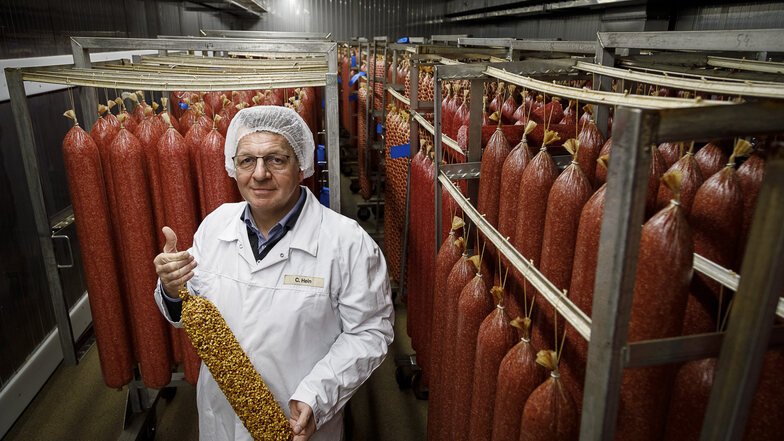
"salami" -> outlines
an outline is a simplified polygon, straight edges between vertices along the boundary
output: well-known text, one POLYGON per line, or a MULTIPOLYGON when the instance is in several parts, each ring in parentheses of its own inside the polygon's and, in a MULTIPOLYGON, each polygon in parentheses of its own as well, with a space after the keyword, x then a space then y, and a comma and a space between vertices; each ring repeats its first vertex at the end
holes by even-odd
POLYGON ((216 126, 202 139, 201 147, 198 151, 200 168, 199 173, 201 183, 198 187, 204 196, 204 203, 201 207, 201 218, 205 217, 222 204, 241 200, 235 181, 229 177, 225 170, 224 149, 225 139, 217 129, 217 124, 221 119, 220 115, 215 115, 216 126))
MULTIPOLYGON (((501 184, 499 195, 498 231, 503 237, 511 239, 515 234, 517 220, 519 192, 518 186, 521 181, 523 171, 532 158, 525 136, 521 140, 505 159, 501 172, 501 184)), ((518 316, 522 314, 521 301, 515 294, 516 289, 510 289, 510 293, 507 297, 507 306, 510 316, 518 316)), ((496 284, 500 284, 500 268, 509 266, 508 260, 501 255, 502 262, 496 274, 496 284)), ((525 134, 529 133, 537 124, 530 120, 525 128, 525 134)), ((521 280, 521 276, 515 272, 510 282, 514 280, 521 280)))
POLYGON ((737 170, 737 174, 742 191, 743 197, 743 219, 740 237, 738 243, 736 264, 736 268, 740 269, 742 261, 744 255, 752 218, 764 175, 765 160, 763 155, 759 150, 749 157, 737 170))
MULTIPOLYGON (((545 145, 526 167, 522 174, 519 190, 518 203, 518 219, 512 244, 516 247, 527 260, 532 261, 535 267, 539 266, 548 197, 550 190, 558 175, 558 170, 546 149, 547 144, 558 139, 557 135, 548 131, 544 141, 545 145)), ((542 347, 542 338, 535 326, 532 338, 532 344, 536 347, 542 347)), ((517 286, 529 283, 522 280, 517 280, 517 286)))
POLYGON ((513 116, 518 106, 515 97, 515 93, 516 85, 509 85, 509 91, 510 95, 504 102, 500 109, 501 115, 501 121, 505 124, 513 125, 516 120, 513 116))
POLYGON ((521 340, 508 351, 501 362, 498 373, 496 398, 494 407, 492 441, 518 440, 520 435, 520 423, 525 403, 529 396, 545 379, 545 371, 536 364, 536 351, 530 343, 530 333, 531 319, 518 317, 509 324, 517 329, 521 340))
POLYGON ((443 242, 436 259, 435 286, 433 296, 433 312, 431 316, 431 342, 430 346, 432 351, 431 364, 431 378, 429 392, 428 417, 428 439, 433 440, 441 438, 447 429, 447 415, 443 415, 443 410, 447 408, 444 398, 443 384, 445 379, 442 374, 445 370, 448 363, 444 358, 445 352, 445 333, 446 323, 443 318, 446 313, 443 306, 449 303, 447 287, 447 279, 452 269, 458 261, 465 250, 465 240, 461 237, 457 237, 457 232, 465 226, 462 218, 454 217, 452 227, 448 238, 443 242))
POLYGON ((151 191, 153 213, 155 220, 155 229, 157 233, 157 237, 158 249, 162 249, 166 241, 160 229, 165 226, 164 211, 159 173, 157 147, 156 146, 161 135, 158 131, 153 121, 152 117, 153 109, 148 107, 144 118, 137 127, 135 134, 141 144, 144 151, 145 165, 146 174, 148 178, 151 191))
MULTIPOLYGON (((717 359, 709 358, 702 360, 692 361, 684 364, 679 370, 674 383, 664 439, 675 441, 698 441, 700 435, 714 379, 717 359)), ((784 351, 778 349, 766 351, 760 377, 752 403, 743 440, 748 441, 771 441, 778 440, 784 432, 784 408, 780 404, 781 397, 784 392, 784 384, 781 380, 780 374, 784 368, 784 351)))
POLYGON ((659 151, 656 147, 651 147, 651 165, 649 174, 648 187, 646 195, 646 202, 645 219, 649 219, 656 212, 656 208, 660 179, 666 171, 666 164, 659 151))
MULTIPOLYGON (((131 317, 143 380, 148 387, 158 389, 168 384, 171 378, 170 346, 168 332, 168 325, 159 312, 152 295, 157 279, 153 266, 149 264, 154 260, 157 247, 155 236, 152 208, 145 172, 144 154, 140 141, 123 125, 110 146, 110 160, 118 211, 114 214, 119 218, 122 258, 122 265, 126 275, 126 288, 130 299, 131 317)), ((129 115, 120 115, 121 124, 128 120, 129 115)))
MULTIPOLYGON (((590 183, 575 159, 579 156, 580 142, 570 138, 564 145, 573 157, 572 164, 563 171, 553 184, 548 197, 543 237, 540 268, 543 275, 549 279, 559 290, 569 290, 580 215, 585 204, 591 196, 592 190, 590 183)), ((541 335, 550 336, 553 330, 553 323, 549 316, 550 304, 539 296, 534 316, 541 335)))
POLYGON ((456 399, 453 403, 451 420, 456 439, 466 439, 470 421, 467 417, 471 411, 472 393, 474 381, 474 367, 476 351, 477 338, 481 324, 494 307, 492 296, 489 291, 485 279, 481 273, 478 256, 473 256, 473 260, 476 265, 477 274, 462 290, 458 302, 455 353, 455 362, 449 364, 452 373, 453 383, 453 393, 456 399))
MULTIPOLYGON (((193 124, 183 137, 189 149, 190 168, 194 171, 194 176, 197 177, 202 176, 202 173, 200 161, 200 150, 205 139, 210 132, 211 131, 207 129, 201 124, 193 124)), ((201 213, 206 203, 205 198, 205 189, 200 186, 198 181, 194 179, 193 183, 197 186, 198 194, 197 194, 200 211, 201 213)))
MULTIPOLYGON (((590 317, 592 310, 594 287, 597 268, 598 254, 602 217, 605 199, 606 185, 602 185, 590 198, 585 204, 581 213, 577 232, 575 250, 569 293, 572 302, 590 317)), ((578 411, 582 408, 583 388, 588 344, 572 327, 567 326, 566 338, 567 342, 566 348, 562 354, 565 362, 561 367, 561 374, 565 385, 570 391, 577 404, 578 411)), ((604 160, 600 158, 600 165, 605 165, 604 160)))
POLYGON ((525 403, 520 424, 520 441, 544 441, 548 440, 571 441, 577 441, 579 424, 576 406, 573 399, 561 382, 558 366, 558 357, 555 351, 549 350, 540 350, 537 354, 536 362, 550 371, 550 377, 535 389, 530 395, 525 403))
MULTIPOLYGON (((672 190, 675 196, 670 205, 657 213, 643 225, 642 229, 628 337, 629 342, 680 336, 693 268, 693 241, 691 229, 679 205, 679 187, 682 173, 674 171, 661 178, 672 190)), ((670 392, 675 373, 671 365, 625 370, 623 374, 616 440, 658 440, 662 438, 670 392)))
POLYGON ((138 124, 132 116, 126 109, 123 99, 118 96, 115 100, 118 106, 118 109, 122 109, 118 113, 118 121, 120 115, 127 115, 129 118, 124 121, 124 126, 129 132, 134 133, 138 124))
MULTIPOLYGON (((457 323, 457 308, 460 293, 476 274, 476 267, 465 252, 451 270, 447 279, 447 291, 446 300, 440 307, 443 312, 443 322, 445 327, 442 359, 446 365, 448 356, 455 353, 456 347, 457 323)), ((454 384, 454 379, 442 374, 441 383, 444 391, 443 400, 440 404, 440 415, 451 416, 451 407, 457 398, 453 390, 454 384)), ((452 430, 452 421, 445 422, 452 436, 446 439, 453 439, 456 435, 452 430)))
MULTIPOLYGON (((680 170, 682 175, 682 181, 680 195, 681 208, 686 216, 690 216, 694 197, 698 188, 702 185, 703 181, 702 175, 699 166, 694 158, 693 151, 693 141, 688 152, 674 164, 667 171, 680 170)), ((672 193, 666 185, 660 184, 657 196, 657 208, 661 209, 668 205, 673 196, 672 193)))
POLYGON ((491 291, 497 302, 497 306, 481 323, 477 337, 473 387, 471 395, 470 430, 466 439, 464 431, 455 438, 474 441, 488 441, 492 438, 493 418, 498 372, 501 361, 517 340, 516 330, 510 324, 510 319, 504 308, 504 291, 502 287, 496 285, 491 291))
POLYGON ((171 123, 177 131, 184 135, 180 130, 179 125, 177 119, 172 117, 172 114, 168 110, 168 99, 164 97, 165 98, 161 98, 161 105, 163 109, 159 114, 155 116, 154 122, 161 136, 168 129, 168 125, 164 119, 163 120, 163 115, 166 114, 170 116, 170 121, 171 123))
MULTIPOLYGON (((735 168, 735 158, 746 156, 752 151, 751 144, 744 140, 739 140, 729 161, 723 169, 709 178, 700 186, 695 195, 691 215, 689 219, 694 232, 694 252, 724 267, 736 270, 737 252, 738 242, 743 223, 743 194, 735 168)), ((692 284, 692 294, 693 298, 690 302, 684 331, 688 334, 704 332, 711 332, 715 330, 715 322, 707 319, 715 317, 719 306, 717 302, 728 300, 729 293, 725 296, 720 284, 701 274, 697 274, 692 284)))
POLYGON ((604 144, 604 139, 596 126, 591 120, 581 128, 578 139, 580 147, 578 153, 577 160, 586 177, 592 186, 595 184, 595 163, 604 144))
MULTIPOLYGON (((452 122, 452 126, 453 130, 457 130, 464 125, 468 127, 469 121, 469 115, 470 111, 469 107, 468 98, 469 90, 464 90, 462 101, 459 106, 456 110, 452 122)), ((455 131, 453 139, 457 139, 458 135, 455 131)))
MULTIPOLYGON (((162 136, 156 146, 160 170, 161 183, 163 190, 163 201, 166 215, 165 223, 176 232, 183 249, 190 249, 198 223, 198 216, 189 157, 189 148, 181 135, 171 125, 166 133, 162 136)), ((184 354, 186 380, 191 384, 195 384, 198 377, 200 362, 198 355, 181 328, 174 331, 184 354)), ((170 119, 169 115, 165 115, 164 120, 170 119)))
POLYGON ((680 159, 682 155, 683 143, 666 142, 659 145, 658 149, 664 160, 668 169, 680 159))
POLYGON ((594 188, 598 188, 606 182, 607 172, 607 165, 609 160, 609 156, 612 150, 612 137, 609 137, 603 146, 599 153, 599 157, 596 161, 595 167, 595 171, 594 188), (604 158, 603 159, 604 163, 600 164, 599 158, 604 158))
POLYGON ((695 159, 699 165, 703 177, 706 181, 712 176, 722 170, 728 162, 728 158, 721 146, 721 141, 715 141, 707 144, 700 149, 695 156, 695 159))
MULTIPOLYGON (((132 377, 133 358, 130 334, 127 324, 127 308, 123 305, 118 270, 120 266, 116 258, 113 233, 100 156, 95 141, 78 125, 74 111, 70 110, 64 115, 74 120, 74 127, 69 130, 62 143, 63 156, 74 213, 86 279, 90 306, 103 380, 108 387, 119 388, 129 383, 132 377)), ((98 121, 105 121, 99 116, 98 121)))

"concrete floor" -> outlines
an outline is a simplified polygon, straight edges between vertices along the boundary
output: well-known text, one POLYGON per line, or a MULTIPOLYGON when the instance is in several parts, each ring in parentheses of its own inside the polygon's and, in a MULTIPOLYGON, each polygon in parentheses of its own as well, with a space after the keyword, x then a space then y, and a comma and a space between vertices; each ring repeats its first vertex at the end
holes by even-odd
MULTIPOLYGON (((117 390, 107 388, 102 381, 97 351, 93 344, 76 367, 60 366, 3 439, 4 441, 55 440, 101 441, 118 439, 122 436, 127 393, 127 387, 117 390)), ((400 390, 395 379, 395 360, 413 352, 406 331, 406 307, 396 300, 395 339, 384 362, 349 402, 351 418, 346 429, 350 437, 346 440, 411 441, 423 441, 426 437, 427 402, 415 398, 411 389, 400 390)), ((176 388, 176 394, 170 400, 160 399, 155 409, 156 422, 154 438, 161 441, 185 441, 198 439, 197 419, 194 387, 187 385, 176 388)), ((351 218, 357 215, 357 203, 362 199, 348 190, 350 179, 342 177, 342 212, 351 218)), ((376 232, 375 217, 359 223, 370 233, 376 232)), ((150 390, 154 397, 158 391, 150 390)))

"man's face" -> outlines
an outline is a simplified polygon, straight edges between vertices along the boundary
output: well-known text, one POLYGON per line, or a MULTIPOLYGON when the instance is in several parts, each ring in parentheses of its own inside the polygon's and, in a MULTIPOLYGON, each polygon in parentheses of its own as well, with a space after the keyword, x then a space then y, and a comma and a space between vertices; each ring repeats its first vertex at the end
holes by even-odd
POLYGON ((275 154, 288 156, 287 165, 281 170, 272 170, 264 164, 263 159, 258 159, 254 169, 246 171, 236 167, 236 178, 239 190, 244 199, 249 202, 254 211, 262 214, 266 217, 282 218, 292 208, 299 196, 299 184, 303 179, 303 173, 300 169, 295 153, 283 136, 267 132, 255 132, 245 136, 238 141, 237 156, 243 155, 264 156, 275 154))

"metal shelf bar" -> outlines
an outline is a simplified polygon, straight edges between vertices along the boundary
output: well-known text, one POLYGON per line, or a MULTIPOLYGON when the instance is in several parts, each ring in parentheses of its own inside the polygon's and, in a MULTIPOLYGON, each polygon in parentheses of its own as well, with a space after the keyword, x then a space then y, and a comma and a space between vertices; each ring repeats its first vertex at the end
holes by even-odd
POLYGON ((544 276, 516 249, 490 224, 462 194, 459 190, 442 171, 438 176, 438 180, 458 204, 464 212, 488 240, 495 245, 500 252, 510 261, 511 265, 523 275, 539 292, 575 329, 586 341, 591 339, 591 320, 544 276))
POLYGON ((331 33, 305 32, 262 31, 227 30, 200 30, 201 37, 217 37, 240 38, 259 38, 281 40, 286 39, 327 40, 331 37, 331 33))
POLYGON ((597 32, 598 43, 605 48, 629 48, 649 50, 687 50, 759 52, 782 52, 782 41, 784 41, 784 29, 761 29, 759 30, 727 30, 705 31, 670 31, 648 32, 597 32))
MULTIPOLYGON (((432 135, 435 136, 435 130, 432 124, 429 123, 422 115, 417 112, 412 110, 411 114, 418 123, 420 125, 432 135)), ((442 143, 447 146, 455 152, 461 155, 465 155, 465 154, 456 142, 447 136, 442 134, 442 143)))
POLYGON ((712 56, 708 56, 707 64, 710 66, 728 68, 728 69, 745 70, 757 72, 780 74, 784 74, 784 63, 744 59, 740 59, 712 56))
POLYGON ((681 89, 702 91, 720 94, 762 97, 773 99, 784 99, 784 84, 775 86, 770 84, 760 85, 751 82, 737 83, 732 83, 681 78, 645 73, 577 61, 576 69, 596 74, 605 75, 626 80, 634 81, 681 89))
POLYGON ((647 96, 639 95, 629 95, 598 90, 578 89, 568 86, 554 84, 511 73, 489 65, 484 72, 488 75, 506 82, 552 95, 570 99, 577 99, 583 102, 590 103, 621 106, 628 106, 643 109, 685 108, 715 105, 724 105, 731 104, 730 102, 705 100, 647 96))

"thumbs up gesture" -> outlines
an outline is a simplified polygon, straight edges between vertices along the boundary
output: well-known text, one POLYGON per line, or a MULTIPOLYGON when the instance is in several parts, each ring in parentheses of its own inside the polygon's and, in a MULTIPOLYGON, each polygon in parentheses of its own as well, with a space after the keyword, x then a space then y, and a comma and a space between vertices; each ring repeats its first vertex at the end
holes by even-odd
POLYGON ((158 254, 154 260, 155 269, 161 281, 166 295, 172 298, 176 298, 178 289, 194 276, 193 271, 197 265, 193 257, 187 251, 177 252, 176 246, 177 242, 177 237, 174 231, 167 226, 163 226, 162 231, 166 240, 162 253, 158 254))

